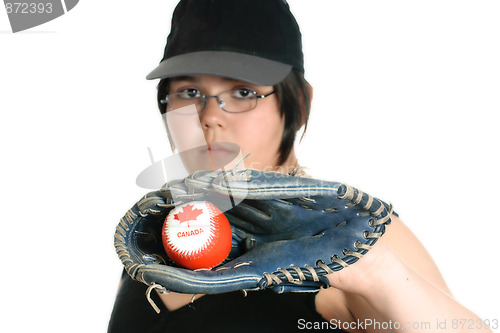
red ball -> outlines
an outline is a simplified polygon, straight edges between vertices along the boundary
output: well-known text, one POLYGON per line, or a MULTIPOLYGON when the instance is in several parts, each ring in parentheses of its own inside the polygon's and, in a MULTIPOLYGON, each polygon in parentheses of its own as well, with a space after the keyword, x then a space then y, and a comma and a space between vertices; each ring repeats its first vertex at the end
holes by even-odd
POLYGON ((169 212, 165 220, 162 232, 162 239, 165 250, 167 254, 173 262, 182 267, 190 269, 212 268, 223 262, 227 257, 231 249, 232 241, 232 234, 230 225, 225 215, 215 206, 211 203, 206 201, 195 201, 178 206, 169 212))

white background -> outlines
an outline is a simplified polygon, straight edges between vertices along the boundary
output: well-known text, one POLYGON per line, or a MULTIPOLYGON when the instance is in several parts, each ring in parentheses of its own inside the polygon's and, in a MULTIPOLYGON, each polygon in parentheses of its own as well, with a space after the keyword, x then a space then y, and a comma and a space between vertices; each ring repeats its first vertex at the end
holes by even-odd
MULTIPOLYGON (((298 149, 301 163, 310 167, 315 176, 346 182, 391 202, 434 257, 456 298, 485 319, 500 318, 497 260, 499 227, 498 196, 500 161, 498 157, 500 96, 500 4, 496 1, 288 1, 302 28, 307 78, 315 88, 313 110, 307 135, 298 149)), ((102 332, 106 329, 122 267, 112 247, 114 228, 125 211, 147 191, 135 186, 135 177, 150 164, 148 146, 158 160, 170 152, 155 102, 155 82, 144 80, 161 58, 174 1, 113 1, 82 1, 67 15, 23 33, 11 34, 6 12, 0 9, 0 127, 2 163, 0 171, 2 256, 0 300, 4 309, 1 324, 13 332, 102 332)))

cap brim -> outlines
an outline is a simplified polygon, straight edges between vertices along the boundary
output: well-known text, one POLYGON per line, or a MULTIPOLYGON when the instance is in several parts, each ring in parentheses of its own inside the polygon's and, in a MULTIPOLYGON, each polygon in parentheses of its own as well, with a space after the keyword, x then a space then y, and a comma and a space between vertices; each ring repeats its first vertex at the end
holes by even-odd
POLYGON ((260 85, 274 85, 280 82, 290 73, 292 66, 290 65, 267 59, 256 56, 234 52, 222 51, 201 51, 174 56, 161 62, 158 67, 151 72, 146 78, 149 80, 189 75, 216 75, 260 85))

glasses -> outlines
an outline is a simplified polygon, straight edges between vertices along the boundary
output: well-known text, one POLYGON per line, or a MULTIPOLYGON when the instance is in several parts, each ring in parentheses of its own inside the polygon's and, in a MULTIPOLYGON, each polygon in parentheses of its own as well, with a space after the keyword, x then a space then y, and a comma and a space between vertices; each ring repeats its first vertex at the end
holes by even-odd
POLYGON ((162 104, 167 104, 168 106, 167 112, 171 111, 190 105, 195 104, 197 111, 202 112, 206 106, 208 98, 216 98, 219 106, 223 111, 231 113, 238 113, 250 111, 256 108, 258 99, 262 99, 271 95, 276 92, 274 91, 264 95, 257 95, 256 92, 249 89, 238 89, 226 91, 214 96, 203 95, 198 89, 186 89, 178 93, 167 95, 165 99, 159 101, 162 104))

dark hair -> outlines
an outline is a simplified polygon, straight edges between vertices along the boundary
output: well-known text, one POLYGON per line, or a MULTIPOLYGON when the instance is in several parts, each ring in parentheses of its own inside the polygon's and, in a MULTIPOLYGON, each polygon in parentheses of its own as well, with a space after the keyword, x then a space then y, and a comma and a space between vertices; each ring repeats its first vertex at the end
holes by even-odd
MULTIPOLYGON (((304 124, 304 131, 302 137, 305 133, 310 112, 311 102, 311 97, 309 91, 309 84, 305 79, 303 73, 293 69, 283 80, 274 86, 280 107, 281 115, 284 119, 284 131, 280 146, 279 165, 283 164, 288 157, 294 145, 296 133, 304 124)), ((169 83, 169 78, 160 80, 157 89, 157 100, 159 109, 162 114, 166 113, 167 105, 160 102, 168 95, 169 83)))

